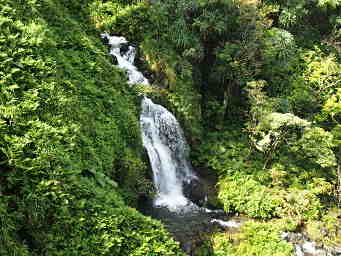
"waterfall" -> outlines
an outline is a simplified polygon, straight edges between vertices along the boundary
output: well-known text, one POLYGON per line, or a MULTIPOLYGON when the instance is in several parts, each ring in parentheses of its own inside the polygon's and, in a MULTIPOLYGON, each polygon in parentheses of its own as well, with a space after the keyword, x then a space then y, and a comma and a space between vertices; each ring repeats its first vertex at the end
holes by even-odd
POLYGON ((131 46, 128 46, 128 49, 124 52, 121 51, 122 45, 127 45, 128 41, 123 37, 111 36, 106 33, 101 34, 101 36, 104 39, 108 40, 108 44, 110 45, 110 54, 116 58, 118 63, 118 67, 126 71, 128 78, 128 84, 132 85, 137 84, 149 85, 149 82, 137 68, 134 63, 136 52, 135 48, 131 46))
POLYGON ((186 206, 192 208, 195 206, 183 195, 183 184, 188 183, 195 177, 186 158, 188 154, 188 147, 182 130, 177 120, 168 110, 161 106, 153 103, 149 98, 142 99, 142 111, 140 117, 140 121, 142 133, 143 145, 147 150, 153 171, 154 182, 157 192, 157 196, 154 202, 155 206, 166 206, 172 211, 184 210, 186 206))
MULTIPOLYGON (((180 217, 173 222, 178 223, 177 230, 189 225, 190 229, 186 229, 185 239, 187 239, 187 233, 193 229, 197 234, 196 227, 202 225, 204 219, 200 219, 200 223, 191 218, 186 218, 186 214, 182 215, 176 214, 180 212, 198 213, 205 218, 210 219, 209 223, 216 223, 226 229, 239 229, 244 220, 239 219, 226 221, 208 216, 217 216, 219 219, 224 212, 221 210, 210 210, 206 208, 200 208, 184 196, 183 189, 184 184, 197 180, 187 159, 189 150, 182 130, 174 115, 161 105, 153 103, 151 99, 144 97, 141 103, 140 126, 143 145, 147 150, 153 173, 153 179, 157 194, 154 200, 154 206, 159 207, 166 207, 178 217, 180 217)), ((128 84, 132 85, 137 84, 149 85, 148 80, 138 70, 134 64, 136 53, 135 48, 128 45, 128 41, 123 37, 110 36, 109 34, 105 33, 100 36, 106 40, 110 47, 110 53, 117 59, 118 67, 127 72, 128 78, 128 84)), ((301 233, 289 232, 281 234, 281 239, 291 243, 294 245, 296 256, 310 255, 341 255, 341 249, 337 248, 318 248, 316 243, 310 240, 301 233)))
MULTIPOLYGON (((140 122, 143 145, 146 149, 149 157, 153 173, 153 179, 157 194, 154 200, 154 206, 159 207, 166 207, 171 211, 176 212, 193 210, 197 207, 187 199, 183 193, 183 185, 196 178, 187 159, 189 149, 182 130, 176 118, 165 108, 160 105, 153 103, 151 99, 144 97, 141 104, 140 122)), ((134 63, 136 52, 134 47, 130 46, 123 52, 123 45, 127 46, 128 42, 124 37, 116 37, 105 33, 100 36, 107 40, 110 47, 110 54, 116 57, 119 67, 127 72, 128 76, 128 83, 132 85, 137 84, 149 85, 148 81, 136 67, 134 63)))

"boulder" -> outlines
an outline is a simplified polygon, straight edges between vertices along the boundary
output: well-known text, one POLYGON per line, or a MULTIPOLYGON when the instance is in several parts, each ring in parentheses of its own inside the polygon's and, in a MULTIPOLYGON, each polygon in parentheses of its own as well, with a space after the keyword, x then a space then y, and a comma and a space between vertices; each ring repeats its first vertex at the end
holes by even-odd
POLYGON ((199 206, 203 206, 205 203, 207 199, 207 189, 205 185, 198 179, 193 179, 183 185, 184 191, 184 195, 188 198, 193 202, 199 206))

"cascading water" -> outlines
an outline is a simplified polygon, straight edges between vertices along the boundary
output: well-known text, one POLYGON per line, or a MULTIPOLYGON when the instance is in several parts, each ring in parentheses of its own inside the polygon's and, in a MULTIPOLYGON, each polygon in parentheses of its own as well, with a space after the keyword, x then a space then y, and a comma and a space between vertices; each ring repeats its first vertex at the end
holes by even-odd
POLYGON ((119 67, 127 72, 128 76, 128 83, 132 85, 134 84, 138 84, 149 85, 149 84, 148 80, 144 77, 142 73, 138 71, 137 67, 134 64, 135 57, 136 55, 136 51, 134 47, 130 46, 129 46, 127 51, 125 53, 121 53, 121 46, 128 43, 128 41, 123 37, 111 36, 106 33, 104 33, 100 35, 103 39, 107 39, 110 46, 110 54, 117 58, 118 65, 119 67))
MULTIPOLYGON (((149 98, 144 97, 141 104, 142 110, 140 117, 141 132, 144 146, 148 152, 153 172, 154 184, 158 193, 154 201, 154 206, 165 206, 171 211, 177 212, 180 211, 188 211, 197 207, 187 199, 183 193, 183 183, 189 183, 192 179, 196 178, 186 158, 188 154, 188 147, 182 130, 177 120, 168 110, 161 106, 152 102, 149 98)), ((130 46, 125 53, 121 53, 121 46, 128 43, 124 37, 116 37, 105 33, 101 35, 103 39, 107 39, 110 46, 110 54, 116 57, 119 67, 127 72, 129 78, 128 83, 132 85, 137 84, 149 85, 148 81, 136 67, 134 63, 136 52, 134 47, 130 46)))
POLYGON ((183 183, 188 183, 195 177, 186 158, 188 150, 188 147, 181 128, 177 120, 168 110, 161 106, 153 103, 149 98, 142 99, 142 110, 140 120, 142 133, 143 145, 147 149, 154 175, 154 181, 158 194, 154 202, 155 206, 166 206, 172 211, 184 210, 185 206, 193 208, 194 206, 183 194, 183 183))

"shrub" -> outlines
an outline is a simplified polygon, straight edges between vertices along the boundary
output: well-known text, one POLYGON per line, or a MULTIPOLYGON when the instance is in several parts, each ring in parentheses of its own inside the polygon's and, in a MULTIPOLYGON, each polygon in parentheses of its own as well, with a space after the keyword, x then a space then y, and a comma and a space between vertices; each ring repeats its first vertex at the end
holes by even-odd
POLYGON ((219 181, 219 192, 218 197, 221 201, 223 205, 226 212, 236 211, 237 212, 244 213, 251 217, 270 218, 275 215, 275 209, 279 206, 280 202, 274 193, 269 189, 259 183, 248 176, 239 177, 235 175, 234 177, 226 178, 219 181))
POLYGON ((244 223, 239 233, 233 235, 226 233, 216 233, 212 238, 213 248, 214 252, 213 255, 218 256, 230 255, 233 256, 243 255, 250 256, 290 256, 293 252, 293 246, 280 238, 280 234, 284 230, 282 226, 275 223, 261 223, 253 221, 249 221, 244 223))

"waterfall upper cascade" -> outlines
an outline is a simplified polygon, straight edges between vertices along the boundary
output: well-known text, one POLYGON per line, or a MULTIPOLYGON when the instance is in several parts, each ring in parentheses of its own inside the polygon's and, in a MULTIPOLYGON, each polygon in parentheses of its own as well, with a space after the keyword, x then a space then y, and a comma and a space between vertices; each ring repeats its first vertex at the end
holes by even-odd
POLYGON ((110 45, 110 54, 116 57, 118 64, 119 68, 120 68, 126 71, 128 75, 128 83, 132 85, 134 84, 138 84, 149 85, 149 81, 144 77, 142 73, 138 71, 137 67, 134 64, 135 57, 136 55, 136 51, 134 47, 130 46, 129 46, 127 51, 123 53, 121 53, 121 49, 122 45, 128 44, 128 41, 123 37, 111 36, 106 33, 104 33, 100 35, 104 39, 108 40, 108 44, 110 45))
MULTIPOLYGON (((181 128, 175 117, 165 108, 160 105, 154 103, 149 98, 144 97, 141 104, 142 110, 140 117, 140 122, 143 144, 147 151, 152 166, 154 183, 157 193, 154 203, 155 206, 165 206, 171 211, 175 212, 192 210, 198 208, 185 197, 183 193, 183 185, 196 178, 187 159, 189 149, 181 128)), ((111 36, 104 32, 101 37, 107 40, 110 47, 110 54, 116 57, 119 67, 127 72, 129 80, 128 84, 140 84, 149 85, 149 81, 139 72, 134 63, 136 52, 135 47, 129 46, 126 52, 122 52, 121 48, 129 42, 123 37, 111 36)))

